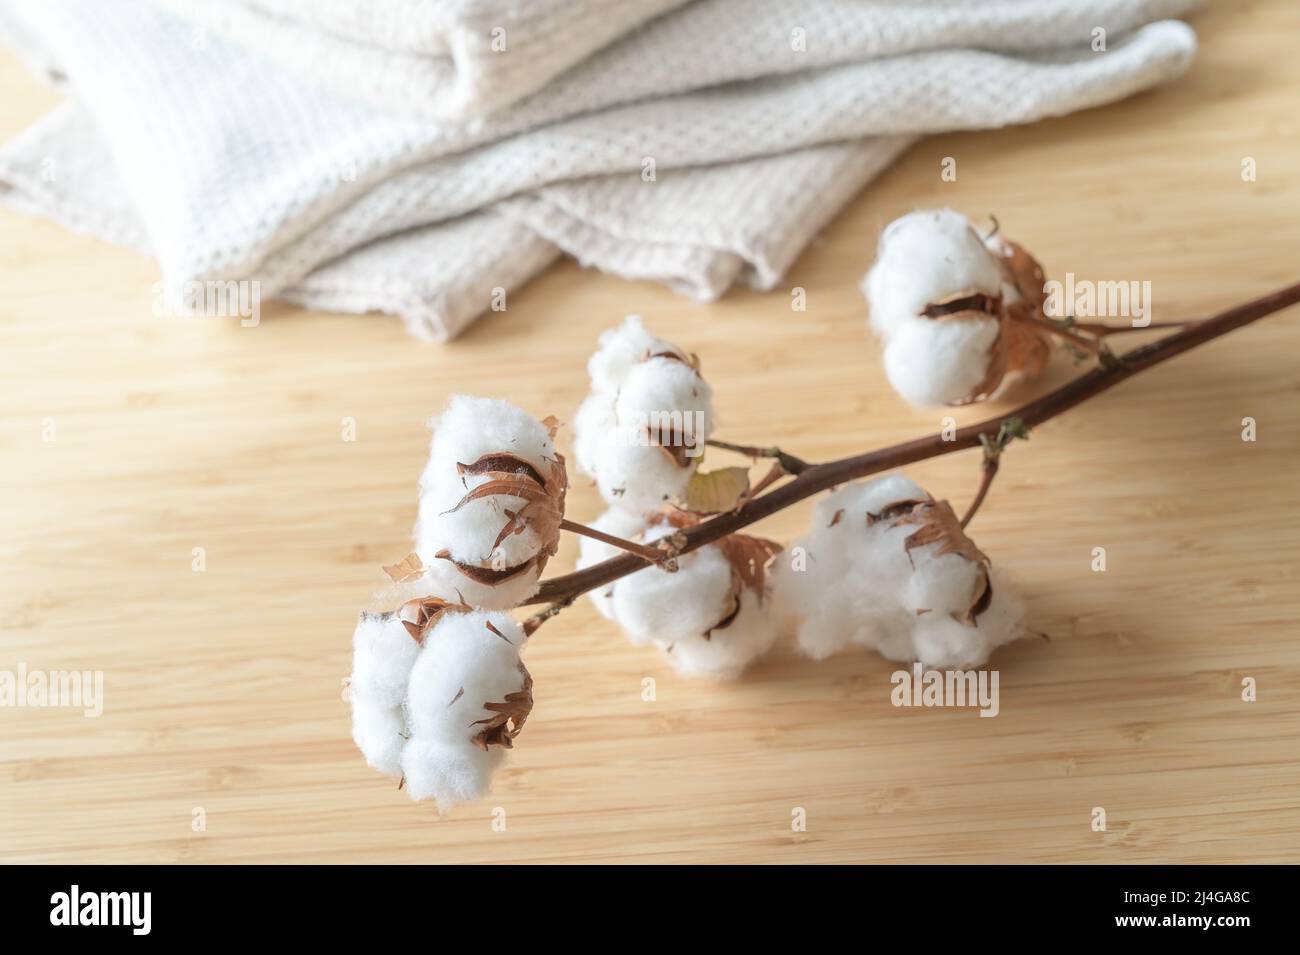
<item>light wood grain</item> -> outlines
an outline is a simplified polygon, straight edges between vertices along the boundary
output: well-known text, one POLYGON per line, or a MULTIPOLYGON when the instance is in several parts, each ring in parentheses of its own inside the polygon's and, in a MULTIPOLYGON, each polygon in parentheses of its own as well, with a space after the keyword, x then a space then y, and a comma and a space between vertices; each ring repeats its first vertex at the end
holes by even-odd
MULTIPOLYGON (((947 203, 976 215, 992 212, 1056 274, 1153 281, 1158 320, 1204 314, 1296 280, 1300 257, 1300 60, 1293 49, 1300 9, 1284 2, 1224 4, 1197 18, 1203 53, 1185 80, 1114 106, 1030 127, 925 140, 849 207, 787 277, 808 291, 808 312, 792 313, 787 293, 735 293, 712 306, 561 264, 446 348, 418 344, 386 317, 336 317, 265 305, 262 325, 158 319, 150 312, 153 263, 37 220, 0 210, 0 500, 0 667, 103 669, 107 696, 101 719, 62 709, 0 709, 0 859, 7 861, 745 861, 1294 861, 1300 848, 1300 643, 1297 638, 1300 428, 1300 312, 1290 311, 1159 368, 1046 426, 1012 449, 973 532, 1028 599, 1032 624, 1052 639, 1027 639, 998 654, 1002 714, 892 708, 887 661, 857 653, 817 664, 781 653, 735 684, 713 685, 674 677, 654 650, 632 648, 584 603, 545 625, 528 651, 538 705, 491 798, 440 819, 367 768, 351 744, 342 693, 353 615, 379 581, 377 565, 407 552, 429 416, 455 391, 502 395, 537 413, 569 416, 585 389, 583 365, 597 334, 629 311, 702 356, 728 440, 777 443, 813 459, 934 431, 940 415, 907 409, 884 384, 856 286, 882 224, 909 208, 947 203), (1257 678, 1259 702, 1240 701, 1242 677, 1257 678), (957 182, 939 181, 943 156, 958 159, 957 182), (1242 417, 1258 420, 1258 442, 1241 441, 1242 417), (1108 572, 1089 569, 1095 546, 1108 549, 1108 572), (1091 831, 1094 806, 1108 811, 1108 832, 1091 831), (792 808, 807 810, 807 832, 791 832, 792 808), (1258 161, 1258 182, 1241 181, 1245 156, 1258 161), (341 441, 342 418, 356 418, 358 440, 341 441), (193 547, 206 548, 207 572, 191 571, 193 547), (657 701, 641 701, 643 678, 657 680, 657 701), (493 807, 507 810, 506 832, 490 828, 493 807), (191 831, 193 808, 206 810, 207 831, 191 831), (55 419, 57 441, 41 441, 44 419, 55 419)), ((0 59, 0 133, 8 137, 56 102, 11 59, 0 59)), ((914 476, 961 507, 976 487, 978 458, 968 452, 918 465, 914 476)), ((762 533, 788 540, 807 520, 807 505, 759 525, 762 533)), ((596 494, 577 486, 569 510, 580 519, 598 513, 596 494)), ((571 544, 551 566, 571 566, 571 544)))

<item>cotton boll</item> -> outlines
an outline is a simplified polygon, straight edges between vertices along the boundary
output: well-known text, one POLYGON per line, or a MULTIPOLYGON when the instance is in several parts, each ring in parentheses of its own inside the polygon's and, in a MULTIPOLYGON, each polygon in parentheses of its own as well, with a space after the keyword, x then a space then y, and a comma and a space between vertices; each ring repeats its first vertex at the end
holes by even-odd
POLYGON ((353 669, 349 685, 354 699, 361 699, 378 706, 393 707, 400 706, 405 696, 408 677, 421 648, 396 615, 366 613, 361 615, 353 639, 353 669))
POLYGON ((670 572, 658 567, 649 567, 619 580, 613 591, 611 606, 613 614, 630 642, 638 646, 649 642, 672 643, 703 635, 725 618, 732 608, 732 567, 717 546, 709 545, 678 558, 678 571, 670 572))
POLYGON ((843 487, 817 506, 809 532, 789 548, 788 559, 779 562, 772 576, 773 611, 785 627, 793 629, 800 649, 817 660, 853 646, 871 647, 890 659, 902 662, 917 660, 934 667, 979 666, 994 648, 1022 633, 1023 606, 987 567, 987 560, 961 531, 948 505, 930 500, 920 487, 898 476, 843 487), (913 536, 925 529, 944 533, 932 543, 917 542, 913 536), (989 602, 980 608, 981 595, 989 602), (936 522, 946 515, 947 524, 936 522))
POLYGON ((407 792, 413 800, 435 799, 440 809, 445 811, 457 803, 478 800, 489 792, 491 776, 504 760, 504 751, 500 749, 481 750, 472 745, 445 742, 437 738, 412 738, 403 749, 400 764, 407 792))
POLYGON ((909 402, 919 406, 932 406, 963 403, 972 397, 987 378, 994 344, 999 334, 998 322, 992 319, 942 320, 916 319, 900 324, 885 346, 883 360, 887 377, 892 387, 909 402))
POLYGON ((997 259, 977 234, 966 217, 950 209, 915 211, 891 222, 883 231, 879 241, 876 261, 864 279, 862 289, 869 303, 871 326, 883 337, 890 338, 901 324, 921 315, 928 306, 962 292, 980 292, 995 296, 1002 290, 1003 272, 997 259))
POLYGON ((621 326, 605 333, 589 364, 593 391, 581 405, 574 420, 574 450, 580 469, 596 479, 598 489, 607 503, 636 513, 653 510, 680 497, 696 470, 703 445, 714 425, 711 388, 698 372, 695 361, 674 345, 649 335, 636 317, 631 317, 621 326))
POLYGON ((531 681, 518 656, 525 639, 521 625, 501 612, 445 612, 428 632, 410 676, 406 706, 409 739, 401 755, 401 765, 412 799, 436 798, 441 808, 462 800, 478 798, 487 791, 491 772, 501 763, 500 748, 508 748, 531 707, 531 681))
POLYGON ((352 702, 352 738, 371 767, 389 775, 398 775, 401 771, 401 754, 406 741, 405 737, 406 727, 404 714, 401 706, 388 706, 368 701, 354 695, 352 702))
POLYGON ((588 369, 593 391, 613 394, 619 389, 631 368, 649 355, 664 353, 682 354, 674 345, 652 335, 644 328, 640 316, 628 315, 620 326, 606 331, 600 336, 597 350, 588 360, 588 369))
POLYGON ((754 591, 747 589, 741 593, 739 610, 727 626, 713 629, 706 640, 703 634, 679 638, 664 647, 674 668, 685 675, 727 680, 736 678, 752 662, 768 651, 776 640, 779 633, 775 620, 754 591))
MULTIPOLYGON (((627 540, 634 539, 646 530, 646 522, 640 515, 617 508, 610 508, 588 526, 597 530, 627 540)), ((576 562, 576 569, 581 570, 624 553, 620 548, 582 535, 579 539, 579 556, 576 562)), ((614 619, 613 594, 619 580, 605 586, 589 591, 587 595, 598 611, 608 619, 614 619)))
POLYGON ((524 680, 520 667, 519 653, 525 639, 521 626, 504 612, 473 611, 466 613, 446 613, 428 633, 410 675, 407 699, 408 723, 414 735, 438 735, 454 741, 468 741, 482 729, 476 723, 493 715, 483 704, 503 700, 506 695, 520 690, 524 680))
MULTIPOLYGON (((474 577, 479 589, 491 589, 495 575, 512 581, 511 592, 528 590, 519 581, 536 580, 546 560, 557 548, 567 482, 562 458, 557 453, 548 427, 512 405, 496 400, 457 396, 436 421, 429 461, 422 478, 419 516, 415 532, 417 552, 427 566, 446 558, 461 564, 464 575, 474 577)), ((507 605, 499 595, 483 601, 493 607, 507 605)))

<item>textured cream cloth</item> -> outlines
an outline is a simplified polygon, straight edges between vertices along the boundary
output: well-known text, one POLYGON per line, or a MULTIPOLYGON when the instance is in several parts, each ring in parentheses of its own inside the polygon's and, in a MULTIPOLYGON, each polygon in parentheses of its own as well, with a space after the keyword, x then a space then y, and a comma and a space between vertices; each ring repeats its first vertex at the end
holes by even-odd
MULTIPOLYGON (((781 4, 752 0, 698 0, 641 26, 559 75, 484 86, 480 106, 511 99, 537 81, 546 85, 493 114, 452 121, 418 115, 428 90, 417 85, 388 111, 303 78, 302 63, 287 68, 215 31, 146 4, 109 0, 3 0, 0 31, 37 66, 65 80, 77 101, 43 120, 0 153, 0 175, 10 202, 156 254, 169 289, 206 279, 255 278, 264 293, 326 309, 393 311, 429 338, 448 338, 490 305, 493 289, 514 289, 562 251, 615 274, 665 281, 700 298, 713 298, 738 279, 769 289, 820 226, 918 134, 1023 122, 1111 101, 1174 76, 1186 68, 1196 46, 1190 30, 1179 22, 1142 23, 1194 7, 1187 0, 935 2, 908 5, 826 0, 781 4), (1095 27, 1107 30, 1105 53, 1090 49, 1095 27)), ((248 7, 304 8, 288 0, 259 0, 248 7)), ((581 1, 565 7, 586 17, 603 4, 581 1)), ((286 16, 286 28, 312 32, 286 16)))

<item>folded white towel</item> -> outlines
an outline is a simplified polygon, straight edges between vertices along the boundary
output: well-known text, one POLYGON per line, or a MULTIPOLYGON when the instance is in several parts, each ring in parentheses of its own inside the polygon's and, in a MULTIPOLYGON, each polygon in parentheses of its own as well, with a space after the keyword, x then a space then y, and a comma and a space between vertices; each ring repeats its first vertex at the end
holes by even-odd
POLYGON ((490 304, 493 289, 512 289, 563 251, 617 274, 661 279, 707 299, 740 278, 770 288, 823 221, 919 133, 1029 121, 1113 100, 1179 74, 1194 52, 1194 37, 1181 22, 1136 23, 1195 5, 1174 0, 1132 0, 1091 5, 1084 14, 1069 0, 976 5, 952 0, 910 7, 832 0, 779 4, 734 0, 699 0, 635 30, 514 105, 487 117, 451 122, 380 110, 311 82, 218 34, 194 34, 194 23, 144 4, 107 0, 7 0, 0 25, 33 61, 64 74, 81 105, 49 118, 0 154, 9 200, 105 235, 136 233, 159 259, 169 288, 207 279, 255 278, 264 292, 326 309, 395 311, 432 338, 448 337, 490 304), (108 160, 76 180, 40 175, 33 163, 95 148, 108 160), (1105 53, 1092 50, 1093 26, 1107 29, 1105 53), (716 87, 716 81, 763 77, 716 87), (806 55, 790 49, 801 36, 806 55))

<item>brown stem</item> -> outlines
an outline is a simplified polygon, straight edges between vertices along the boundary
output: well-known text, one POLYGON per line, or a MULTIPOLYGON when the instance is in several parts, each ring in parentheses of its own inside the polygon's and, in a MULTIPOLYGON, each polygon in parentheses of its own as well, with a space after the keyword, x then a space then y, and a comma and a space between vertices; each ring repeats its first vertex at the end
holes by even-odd
MULTIPOLYGON (((847 482, 923 460, 974 447, 997 438, 1005 422, 1018 417, 1026 427, 1036 426, 1152 367, 1300 301, 1300 282, 1233 308, 1133 350, 1006 414, 958 429, 948 440, 940 433, 829 462, 810 465, 793 480, 731 512, 724 513, 685 530, 681 553, 686 553, 731 534, 812 495, 847 482)), ((645 561, 634 554, 625 554, 586 568, 545 581, 528 603, 553 602, 574 597, 643 568, 645 561)))
POLYGON ((566 519, 561 519, 560 528, 605 543, 654 562, 662 560, 667 556, 661 549, 615 536, 577 522, 566 519))
POLYGON ((528 618, 522 623, 522 628, 526 636, 531 637, 534 632, 544 623, 572 604, 578 595, 578 593, 554 603, 528 618))
POLYGON ((1089 334, 1099 337, 1104 337, 1108 335, 1153 330, 1185 328, 1196 322, 1191 320, 1178 322, 1151 322, 1143 326, 1123 325, 1117 326, 1107 325, 1103 323, 1086 323, 1074 322, 1071 327, 1079 329, 1089 334))
POLYGON ((960 524, 963 529, 969 524, 983 502, 999 468, 1000 454, 990 454, 986 452, 982 466, 981 481, 975 496, 966 513, 961 519, 960 524))
POLYGON ((755 459, 760 458, 768 458, 775 459, 788 474, 797 475, 811 466, 808 462, 787 453, 776 447, 763 448, 755 446, 741 445, 715 439, 708 439, 705 443, 709 446, 738 453, 755 459))

